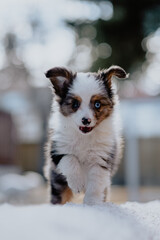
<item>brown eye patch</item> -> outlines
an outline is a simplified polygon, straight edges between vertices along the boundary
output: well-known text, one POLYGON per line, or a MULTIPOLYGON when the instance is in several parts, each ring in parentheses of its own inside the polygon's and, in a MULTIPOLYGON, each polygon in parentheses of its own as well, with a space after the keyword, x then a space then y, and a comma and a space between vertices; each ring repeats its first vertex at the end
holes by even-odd
POLYGON ((61 106, 60 105, 61 111, 63 114, 63 115, 67 116, 77 111, 79 108, 81 104, 82 100, 79 96, 76 96, 72 94, 68 94, 66 98, 63 102, 61 106))
POLYGON ((91 97, 90 104, 92 110, 93 110, 95 118, 97 119, 97 124, 98 124, 110 115, 113 109, 114 103, 113 101, 112 101, 107 97, 103 95, 95 95, 91 97))

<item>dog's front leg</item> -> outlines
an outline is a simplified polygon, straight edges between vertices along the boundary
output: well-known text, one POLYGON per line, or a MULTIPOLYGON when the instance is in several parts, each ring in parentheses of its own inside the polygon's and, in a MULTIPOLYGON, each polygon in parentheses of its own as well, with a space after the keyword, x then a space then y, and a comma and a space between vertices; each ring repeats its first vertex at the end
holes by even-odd
POLYGON ((67 155, 63 157, 57 167, 59 172, 63 174, 66 178, 68 183, 68 185, 74 193, 78 193, 84 190, 84 179, 82 170, 80 164, 78 160, 75 156, 71 155, 67 155))
POLYGON ((86 190, 84 199, 84 203, 87 204, 91 205, 95 204, 99 204, 104 202, 105 196, 104 196, 106 188, 107 188, 108 191, 110 187, 110 172, 106 169, 97 164, 97 165, 92 166, 88 172, 88 174, 86 190))

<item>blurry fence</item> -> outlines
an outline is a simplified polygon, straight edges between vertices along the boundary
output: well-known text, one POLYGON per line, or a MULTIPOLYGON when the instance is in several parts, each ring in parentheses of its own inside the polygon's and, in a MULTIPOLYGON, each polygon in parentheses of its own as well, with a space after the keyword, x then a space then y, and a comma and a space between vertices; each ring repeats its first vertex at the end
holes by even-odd
POLYGON ((138 142, 139 144, 139 157, 140 161, 139 165, 140 171, 140 184, 143 185, 155 185, 160 186, 160 173, 159 175, 160 169, 160 137, 151 137, 153 138, 144 139, 140 138, 138 142))
POLYGON ((25 171, 29 170, 36 171, 37 171, 39 167, 38 165, 40 150, 40 144, 36 143, 19 143, 17 139, 17 134, 13 119, 12 118, 11 114, 8 113, 3 111, 0 111, 0 165, 7 166, 12 166, 14 165, 25 171))
POLYGON ((39 171, 39 167, 40 151, 40 144, 36 143, 23 143, 19 144, 17 149, 16 156, 16 165, 20 167, 23 171, 39 171))
POLYGON ((15 163, 16 145, 17 144, 16 137, 16 130, 10 114, 3 111, 0 111, 0 164, 9 164, 13 165, 15 163))
POLYGON ((139 188, 142 184, 147 185, 159 185, 160 183, 159 173, 156 169, 160 169, 160 132, 160 126, 159 122, 160 118, 160 107, 159 109, 160 99, 156 98, 149 99, 141 99, 127 100, 123 101, 122 108, 124 129, 124 133, 126 141, 125 148, 125 178, 130 200, 137 200, 139 196, 139 188))

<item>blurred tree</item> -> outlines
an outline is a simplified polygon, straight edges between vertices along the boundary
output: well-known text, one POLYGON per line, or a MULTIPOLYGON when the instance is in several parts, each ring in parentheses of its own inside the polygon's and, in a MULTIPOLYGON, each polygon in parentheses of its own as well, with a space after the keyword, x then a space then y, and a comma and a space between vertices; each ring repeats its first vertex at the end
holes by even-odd
POLYGON ((30 74, 29 70, 28 69, 22 59, 18 57, 16 52, 17 42, 17 36, 14 34, 10 32, 8 32, 4 37, 5 58, 5 60, 4 66, 0 71, 0 92, 7 91, 12 89, 13 90, 24 89, 28 89, 30 74))
MULTIPOLYGON (((92 71, 97 71, 98 67, 104 68, 113 64, 120 65, 130 72, 136 69, 145 59, 145 53, 142 47, 141 43, 144 37, 157 29, 160 25, 160 2, 157 0, 141 0, 137 1, 133 0, 111 0, 110 3, 112 3, 114 8, 113 17, 109 20, 104 20, 100 18, 96 21, 87 23, 84 21, 68 22, 68 24, 72 26, 78 34, 80 39, 87 37, 86 31, 82 31, 87 25, 89 30, 91 26, 96 31, 95 38, 91 39, 90 40, 92 44, 92 55, 94 56, 95 52, 99 51, 99 53, 93 64, 91 68, 92 71), (109 51, 109 54, 105 53, 105 51, 109 51)), ((98 4, 102 1, 93 1, 98 4)), ((77 45, 80 41, 77 37, 77 45)), ((88 36, 90 33, 88 30, 88 36)), ((103 3, 108 1, 103 1, 103 3)))

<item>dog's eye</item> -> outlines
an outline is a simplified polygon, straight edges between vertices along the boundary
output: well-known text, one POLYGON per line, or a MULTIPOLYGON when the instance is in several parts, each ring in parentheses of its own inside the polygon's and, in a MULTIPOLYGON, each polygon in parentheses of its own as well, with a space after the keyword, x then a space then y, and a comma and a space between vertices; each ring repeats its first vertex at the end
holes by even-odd
POLYGON ((72 103, 72 106, 73 110, 77 110, 79 108, 80 104, 80 102, 76 99, 74 99, 72 103))
POLYGON ((99 109, 101 107, 101 103, 99 101, 95 101, 94 105, 96 109, 99 109))

